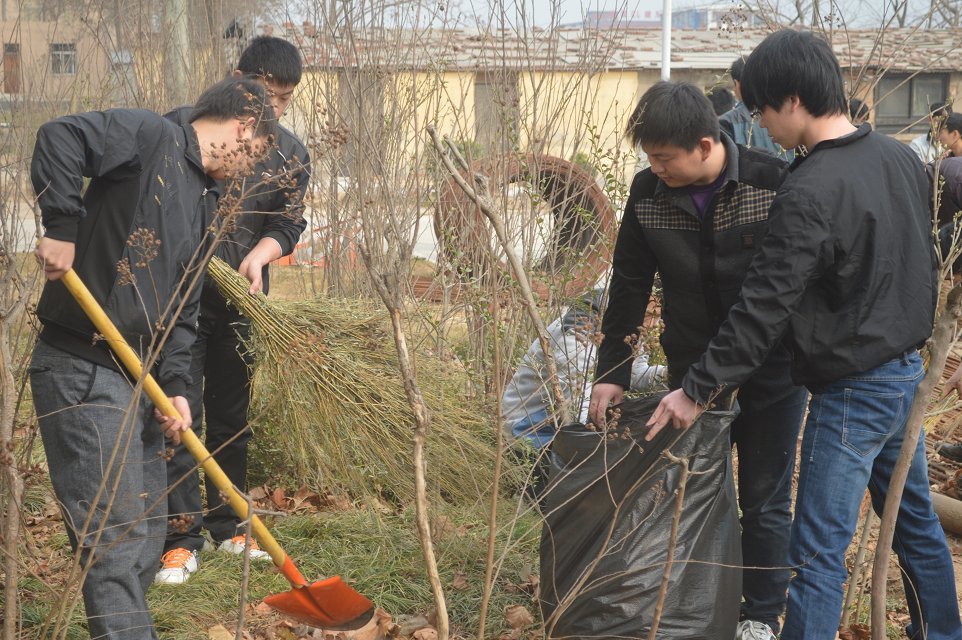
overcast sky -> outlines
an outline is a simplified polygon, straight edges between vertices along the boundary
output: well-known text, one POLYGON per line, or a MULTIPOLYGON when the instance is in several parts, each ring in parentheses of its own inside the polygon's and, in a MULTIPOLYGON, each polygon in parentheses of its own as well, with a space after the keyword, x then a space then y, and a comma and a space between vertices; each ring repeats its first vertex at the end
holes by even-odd
MULTIPOLYGON (((623 11, 628 18, 644 19, 647 11, 653 16, 660 14, 663 4, 663 0, 516 0, 532 8, 535 24, 546 25, 551 21, 551 5, 557 5, 561 13, 560 24, 580 21, 586 11, 601 10, 605 11, 614 10, 623 11)), ((835 0, 835 4, 851 26, 869 27, 879 25, 881 9, 889 3, 878 0, 835 0)), ((702 6, 708 4, 730 4, 733 8, 742 4, 737 0, 672 0, 673 10, 695 6, 702 6)), ((909 0, 909 16, 921 14, 928 5, 928 0, 909 0)), ((794 5, 794 0, 769 0, 764 4, 775 5, 794 5)), ((821 0, 820 4, 823 8, 823 13, 830 11, 829 5, 834 4, 828 0, 821 0)), ((473 6, 479 6, 476 0, 473 6)))
MULTIPOLYGON (((406 17, 400 20, 425 20, 424 8, 432 16, 431 20, 444 22, 448 26, 497 26, 501 20, 502 7, 504 23, 516 28, 521 26, 520 17, 523 9, 525 24, 538 26, 563 25, 580 23, 588 11, 617 11, 627 20, 644 20, 659 19, 664 0, 391 0, 384 0, 389 4, 395 3, 406 17)), ((831 12, 831 7, 837 7, 848 27, 875 27, 881 24, 881 14, 885 7, 890 7, 893 0, 817 0, 824 16, 831 12)), ((672 10, 712 4, 737 8, 748 4, 781 7, 786 14, 794 9, 797 0, 672 0, 672 10)), ((315 14, 320 15, 316 8, 323 0, 281 0, 281 13, 298 21, 304 18, 317 19, 315 14), (304 6, 315 6, 315 10, 305 10, 304 6)), ((931 0, 909 0, 909 18, 924 14, 931 0)), ((378 7, 378 2, 362 2, 361 6, 378 7)), ((810 7, 813 0, 801 0, 803 6, 810 7)))

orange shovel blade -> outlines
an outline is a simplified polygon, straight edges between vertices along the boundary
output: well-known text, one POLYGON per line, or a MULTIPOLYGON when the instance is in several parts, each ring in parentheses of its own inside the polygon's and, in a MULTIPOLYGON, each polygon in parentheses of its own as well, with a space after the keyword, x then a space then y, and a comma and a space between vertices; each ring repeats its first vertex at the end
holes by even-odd
POLYGON ((290 591, 265 597, 264 602, 286 616, 308 625, 325 629, 342 629, 347 630, 360 628, 370 620, 374 610, 373 603, 350 587, 338 575, 307 585, 294 587, 290 591))

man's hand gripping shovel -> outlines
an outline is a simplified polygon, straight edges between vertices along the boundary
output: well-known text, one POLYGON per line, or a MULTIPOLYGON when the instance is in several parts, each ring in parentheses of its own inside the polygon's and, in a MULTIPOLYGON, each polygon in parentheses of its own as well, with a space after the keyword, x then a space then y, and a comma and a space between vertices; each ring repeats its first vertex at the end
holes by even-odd
MULTIPOLYGON (((207 476, 228 499, 230 505, 241 519, 250 518, 254 536, 292 586, 290 591, 269 596, 264 601, 270 606, 288 616, 306 624, 327 629, 352 629, 361 627, 369 621, 373 612, 373 603, 335 576, 309 584, 257 515, 248 513, 248 503, 237 492, 228 478, 191 429, 182 433, 182 442, 203 468, 207 476)), ((62 281, 130 373, 138 380, 142 375, 142 365, 137 354, 127 343, 75 272, 71 268, 62 276, 62 281)), ((147 374, 144 380, 144 389, 153 403, 166 416, 180 418, 178 412, 151 375, 147 374)))

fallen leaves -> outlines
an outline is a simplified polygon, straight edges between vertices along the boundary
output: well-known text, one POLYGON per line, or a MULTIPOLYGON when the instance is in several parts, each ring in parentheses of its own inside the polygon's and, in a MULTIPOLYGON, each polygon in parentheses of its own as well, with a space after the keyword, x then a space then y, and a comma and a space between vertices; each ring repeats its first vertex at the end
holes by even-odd
POLYGON ((453 590, 463 591, 469 588, 469 585, 466 574, 462 572, 455 572, 452 580, 450 585, 453 590))
POLYGON ((207 632, 209 640, 234 640, 235 634, 231 632, 222 625, 216 625, 209 628, 207 632))
POLYGON ((505 608, 505 621, 512 630, 508 633, 502 634, 498 640, 519 640, 522 635, 523 629, 533 624, 534 620, 532 614, 522 605, 512 605, 505 608))
POLYGON ((402 616, 404 615, 398 617, 398 631, 400 636, 407 637, 411 635, 419 629, 426 627, 431 626, 430 622, 423 616, 418 615, 414 616, 402 616))
POLYGON ((854 624, 846 629, 839 631, 839 640, 871 640, 871 632, 869 627, 863 624, 854 624))
POLYGON ((393 623, 392 616, 379 607, 374 613, 370 621, 362 627, 353 631, 329 631, 318 629, 309 636, 310 640, 386 640, 398 636, 398 625, 393 623))
POLYGON ((277 511, 300 513, 314 513, 324 511, 345 511, 354 509, 353 503, 345 496, 328 493, 319 494, 306 487, 301 487, 292 495, 288 495, 287 491, 281 487, 270 488, 267 484, 251 488, 248 494, 256 508, 277 511))
POLYGON ((540 599, 540 579, 538 575, 533 573, 531 567, 527 567, 521 571, 522 582, 515 584, 509 584, 505 586, 505 591, 509 593, 526 593, 531 595, 534 600, 540 599))

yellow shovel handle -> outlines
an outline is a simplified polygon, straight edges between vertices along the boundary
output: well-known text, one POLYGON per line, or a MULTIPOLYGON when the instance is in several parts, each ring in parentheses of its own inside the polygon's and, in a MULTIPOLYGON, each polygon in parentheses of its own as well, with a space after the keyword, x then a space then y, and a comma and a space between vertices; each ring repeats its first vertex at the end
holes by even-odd
MULTIPOLYGON (((138 354, 131 348, 73 269, 69 269, 63 276, 61 280, 93 323, 99 333, 103 335, 108 345, 117 355, 133 377, 139 380, 143 373, 143 368, 138 354)), ((192 430, 189 429, 181 434, 182 443, 201 465, 206 475, 224 495, 228 496, 229 504, 241 519, 248 519, 248 504, 234 488, 232 483, 192 430)), ((256 514, 250 514, 253 534, 265 551, 269 553, 275 565, 281 568, 285 567, 287 555, 256 514)), ((151 401, 165 416, 182 419, 179 413, 149 372, 144 378, 144 388, 151 401)))

